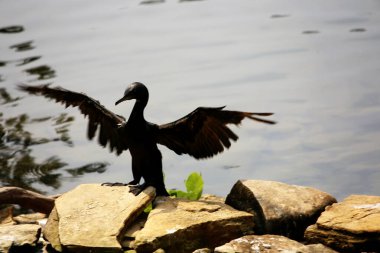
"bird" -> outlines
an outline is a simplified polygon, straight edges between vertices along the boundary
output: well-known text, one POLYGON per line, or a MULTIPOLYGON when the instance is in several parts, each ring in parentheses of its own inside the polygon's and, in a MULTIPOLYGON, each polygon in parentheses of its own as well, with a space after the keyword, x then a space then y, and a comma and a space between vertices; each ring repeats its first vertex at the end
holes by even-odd
MULTIPOLYGON (((41 95, 47 98, 63 104, 67 107, 78 107, 80 111, 88 120, 87 137, 91 140, 97 135, 99 144, 104 147, 108 146, 111 151, 119 155, 128 149, 132 159, 132 172, 133 180, 124 185, 130 186, 130 191, 136 195, 149 186, 153 186, 156 190, 156 196, 168 196, 164 181, 162 165, 162 156, 157 144, 164 145, 179 155, 187 154, 197 159, 210 158, 222 152, 231 146, 231 141, 237 141, 238 137, 228 126, 230 124, 239 125, 243 119, 247 118, 259 122, 273 125, 277 122, 261 118, 270 116, 274 113, 259 113, 225 110, 225 106, 219 107, 199 107, 185 116, 170 123, 158 125, 147 121, 144 116, 144 110, 148 104, 149 96, 148 88, 142 82, 134 82, 126 87, 123 97, 116 101, 115 106, 125 101, 136 100, 128 120, 121 116, 114 113, 107 109, 96 100, 82 93, 72 91, 59 87, 50 87, 51 84, 35 85, 19 84, 18 89, 33 95, 41 95), (142 177, 144 182, 140 184, 142 177)), ((114 185, 107 182, 105 185, 114 185)))

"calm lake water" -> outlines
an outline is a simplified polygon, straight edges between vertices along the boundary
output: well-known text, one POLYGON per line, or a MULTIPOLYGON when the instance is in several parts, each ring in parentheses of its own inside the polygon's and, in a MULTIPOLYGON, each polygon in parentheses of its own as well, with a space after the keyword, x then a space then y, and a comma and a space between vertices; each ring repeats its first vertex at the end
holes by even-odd
MULTIPOLYGON (((16 90, 16 84, 22 82, 33 85, 49 83, 85 93, 97 99, 110 110, 128 117, 133 104, 125 103, 115 107, 114 102, 121 97, 128 83, 135 81, 144 82, 150 90, 150 100, 145 115, 150 122, 166 123, 180 118, 199 106, 218 106, 227 105, 228 109, 263 112, 275 112, 273 118, 279 124, 271 126, 245 120, 240 128, 233 128, 240 138, 228 151, 211 159, 198 161, 188 156, 178 156, 167 148, 161 147, 167 187, 184 189, 183 180, 193 171, 202 173, 205 183, 204 192, 225 196, 237 179, 262 179, 315 187, 327 192, 341 199, 350 194, 380 195, 380 2, 376 0, 288 1, 218 0, 190 1, 138 1, 122 0, 105 1, 83 0, 59 1, 37 0, 22 1, 4 0, 0 2, 0 88, 19 100, 0 105, 5 119, 25 113, 31 118, 55 117, 65 112, 76 119, 68 128, 73 145, 58 141, 32 146, 31 153, 38 162, 57 156, 67 164, 58 171, 62 185, 54 188, 34 183, 36 187, 48 193, 64 192, 82 183, 127 181, 131 179, 129 152, 117 157, 86 138, 87 121, 74 109, 68 109, 40 97, 31 97, 16 90), (109 163, 104 173, 89 173, 73 178, 69 176, 67 169, 97 162, 109 163)), ((37 138, 55 138, 57 126, 49 120, 28 123, 26 129, 37 138)))

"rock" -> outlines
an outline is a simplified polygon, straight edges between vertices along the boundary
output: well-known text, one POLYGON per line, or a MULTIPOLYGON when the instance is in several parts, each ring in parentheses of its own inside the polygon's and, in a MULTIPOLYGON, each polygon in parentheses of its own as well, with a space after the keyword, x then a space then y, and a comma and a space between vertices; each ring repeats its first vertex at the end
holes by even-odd
POLYGON ((45 218, 46 218, 46 214, 42 213, 31 213, 27 214, 21 214, 14 217, 13 220, 14 220, 19 224, 39 224, 39 221, 45 218))
POLYGON ((8 206, 0 210, 0 225, 12 225, 16 224, 16 223, 13 218, 13 211, 14 207, 12 206, 8 206))
POLYGON ((197 249, 208 247, 214 247, 235 238, 252 233, 254 228, 253 215, 248 213, 236 210, 222 203, 202 201, 192 201, 181 199, 173 199, 166 197, 161 197, 157 199, 155 208, 149 213, 148 218, 143 229, 134 233, 135 241, 126 241, 125 245, 135 249, 138 252, 152 252, 160 248, 168 252, 174 252, 178 253, 185 252, 191 252, 197 249))
POLYGON ((98 184, 85 184, 77 187, 73 190, 62 195, 55 202, 56 212, 52 212, 49 218, 46 229, 44 229, 44 236, 51 242, 53 247, 57 250, 61 250, 66 248, 72 251, 91 252, 120 252, 122 249, 119 240, 120 235, 123 236, 126 228, 144 209, 155 197, 155 191, 153 187, 149 187, 136 196, 129 192, 129 187, 125 186, 102 186, 98 184))
POLYGON ((45 239, 50 242, 51 245, 56 251, 61 252, 63 251, 59 236, 59 219, 56 207, 54 207, 50 214, 47 222, 44 228, 43 229, 43 234, 45 239))
POLYGON ((343 252, 380 251, 380 196, 351 195, 339 203, 333 205, 325 210, 318 219, 316 224, 308 227, 305 233, 305 239, 311 242, 317 242, 322 243, 343 252))
POLYGON ((335 198, 328 194, 313 188, 286 184, 278 182, 257 180, 239 180, 233 187, 226 200, 226 204, 230 205, 236 209, 246 211, 255 215, 256 230, 256 234, 276 234, 283 235, 295 239, 301 239, 307 226, 314 223, 325 207, 336 202, 335 198))
POLYGON ((0 252, 24 252, 31 249, 33 247, 35 247, 39 239, 41 232, 41 228, 39 225, 31 224, 19 224, 21 225, 16 225, 0 226, 0 252))
POLYGON ((201 248, 203 249, 198 249, 192 252, 193 253, 211 253, 214 251, 208 248, 201 248))
POLYGON ((164 253, 166 252, 162 249, 158 249, 153 252, 154 253, 164 253))
POLYGON ((301 252, 304 253, 332 253, 337 252, 324 246, 320 244, 316 245, 304 245, 296 241, 290 239, 286 237, 278 235, 250 235, 235 239, 224 245, 219 247, 215 248, 214 252, 217 253, 258 253, 256 252, 265 253, 273 253, 277 252, 286 253, 284 252, 293 253, 301 252))
POLYGON ((225 203, 225 198, 218 196, 210 194, 202 194, 202 195, 199 200, 203 201, 214 202, 225 203))

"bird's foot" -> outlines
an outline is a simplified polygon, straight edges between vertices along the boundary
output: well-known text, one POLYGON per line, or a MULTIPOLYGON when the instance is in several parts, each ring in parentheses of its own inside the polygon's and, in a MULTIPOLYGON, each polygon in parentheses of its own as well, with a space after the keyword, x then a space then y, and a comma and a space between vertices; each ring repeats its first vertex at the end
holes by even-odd
POLYGON ((103 186, 128 186, 129 188, 129 192, 130 192, 136 196, 144 190, 147 186, 145 183, 140 185, 141 184, 130 184, 134 182, 133 181, 129 183, 126 183, 128 184, 118 182, 112 183, 108 182, 100 184, 103 186))
POLYGON ((102 183, 101 186, 127 186, 128 184, 117 182, 113 183, 107 182, 106 183, 102 183))
POLYGON ((128 184, 129 190, 130 188, 129 192, 130 192, 136 196, 148 187, 147 186, 144 182, 144 184, 135 184, 137 185, 128 184))

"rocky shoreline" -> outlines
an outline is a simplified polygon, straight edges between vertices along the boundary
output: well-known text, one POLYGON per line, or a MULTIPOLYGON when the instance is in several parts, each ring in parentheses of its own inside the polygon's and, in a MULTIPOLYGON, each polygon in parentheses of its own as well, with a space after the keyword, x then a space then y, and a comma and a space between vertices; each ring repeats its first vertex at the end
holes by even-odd
POLYGON ((0 252, 183 252, 215 252, 220 253, 249 252, 380 252, 380 196, 352 195, 338 203, 334 197, 329 194, 313 188, 286 184, 272 181, 252 180, 240 180, 235 184, 226 198, 205 195, 197 201, 166 197, 155 197, 155 188, 149 187, 137 196, 131 194, 127 186, 117 186, 111 187, 94 184, 81 185, 57 198, 53 209, 48 216, 38 213, 14 216, 12 206, 3 209, 0 214, 0 252), (153 209, 148 213, 143 211, 152 203, 153 209))

